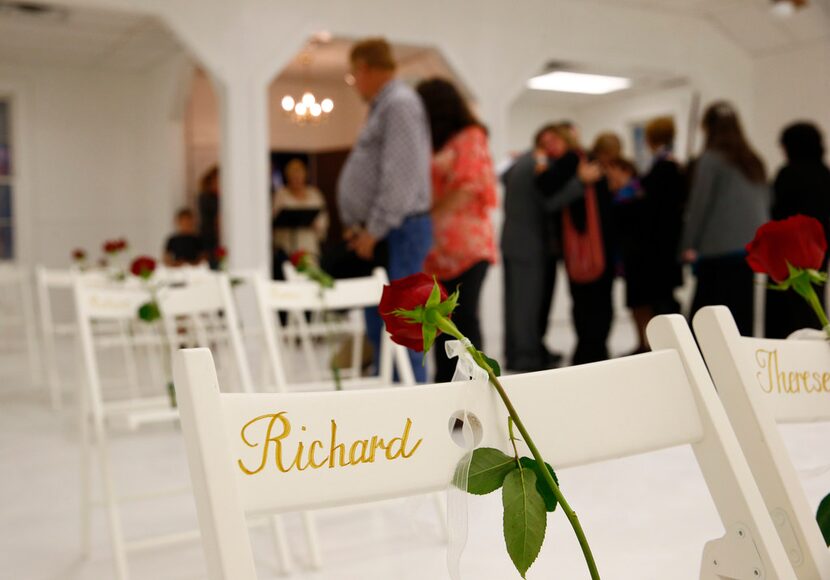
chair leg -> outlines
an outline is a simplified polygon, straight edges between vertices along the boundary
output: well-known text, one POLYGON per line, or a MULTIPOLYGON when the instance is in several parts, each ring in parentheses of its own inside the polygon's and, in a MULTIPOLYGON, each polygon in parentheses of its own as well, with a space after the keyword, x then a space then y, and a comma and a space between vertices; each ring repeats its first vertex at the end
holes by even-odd
POLYGON ((39 384, 42 379, 41 366, 41 360, 37 336, 35 318, 34 307, 28 282, 25 281, 21 284, 22 314, 24 322, 27 345, 28 360, 30 367, 30 378, 34 384, 39 384))
POLYGON ((96 439, 95 443, 97 452, 104 498, 109 524, 116 578, 120 580, 128 580, 128 572, 126 548, 117 497, 115 493, 115 488, 109 461, 107 440, 103 430, 103 426, 98 424, 95 430, 96 439))
POLYGON ((79 428, 81 460, 81 552, 84 559, 90 558, 91 550, 91 520, 92 512, 91 489, 91 474, 92 470, 90 433, 89 426, 89 404, 85 389, 80 389, 79 404, 79 428))
POLYGON ((311 569, 318 570, 322 568, 322 563, 321 548, 317 531, 316 520, 313 513, 305 510, 302 514, 302 520, 309 552, 309 558, 311 569))
POLYGON ((122 349, 125 361, 125 369, 127 377, 127 382, 130 393, 132 397, 139 397, 139 382, 137 366, 135 356, 135 351, 130 340, 130 334, 131 330, 127 323, 120 323, 120 329, 121 333, 122 349))
POLYGON ((279 515, 275 515, 270 518, 271 529, 279 562, 279 574, 289 574, 293 568, 293 562, 287 542, 287 537, 282 519, 279 515))

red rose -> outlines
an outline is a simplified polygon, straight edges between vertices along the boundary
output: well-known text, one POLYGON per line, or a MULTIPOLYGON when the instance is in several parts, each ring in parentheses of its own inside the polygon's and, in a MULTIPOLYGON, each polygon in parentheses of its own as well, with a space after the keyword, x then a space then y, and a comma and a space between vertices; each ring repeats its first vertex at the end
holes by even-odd
POLYGON ((85 250, 79 248, 74 250, 73 249, 72 256, 73 260, 78 261, 84 261, 86 258, 86 254, 85 250))
POLYGON ((305 260, 308 254, 305 250, 297 250, 291 255, 289 259, 293 266, 299 269, 305 260))
POLYGON ((224 260, 227 256, 227 250, 224 246, 220 246, 215 249, 214 254, 215 259, 219 261, 224 260))
MULTIPOLYGON (((397 310, 412 311, 426 304, 436 282, 430 275, 419 273, 395 281, 384 287, 379 307, 380 314, 393 341, 399 344, 416 351, 424 351, 424 342, 422 324, 408 320, 395 314, 397 310)), ((441 301, 447 300, 448 295, 446 289, 439 283, 441 301)))
POLYGON ((768 274, 775 282, 780 283, 788 279, 790 275, 787 263, 796 268, 819 270, 822 266, 827 249, 827 242, 822 224, 814 218, 802 215, 797 215, 780 221, 771 221, 761 226, 756 233, 755 237, 746 247, 748 254, 746 259, 753 271, 768 274))
POLYGON ((156 267, 156 263, 153 258, 146 256, 140 256, 133 260, 130 269, 131 273, 137 277, 148 278, 152 275, 156 267))
POLYGON ((128 244, 125 238, 120 238, 115 242, 116 244, 116 249, 119 251, 123 251, 127 249, 128 245, 128 244))
POLYGON ((110 254, 115 253, 118 249, 118 242, 114 240, 108 240, 103 244, 103 249, 105 253, 110 254))

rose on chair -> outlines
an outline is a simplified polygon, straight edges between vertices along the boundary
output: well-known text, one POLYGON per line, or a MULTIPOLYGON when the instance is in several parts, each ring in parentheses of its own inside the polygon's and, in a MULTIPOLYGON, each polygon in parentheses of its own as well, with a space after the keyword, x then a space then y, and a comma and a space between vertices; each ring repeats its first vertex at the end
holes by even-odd
POLYGON ((767 222, 758 229, 753 240, 746 246, 747 262, 753 271, 768 275, 775 283, 769 285, 771 289, 782 291, 792 289, 806 300, 818 317, 826 333, 830 336, 830 323, 813 286, 822 286, 827 280, 827 274, 818 270, 822 267, 827 249, 827 243, 823 227, 819 221, 814 218, 802 215, 797 215, 784 220, 767 222))
MULTIPOLYGON (((427 352, 434 344, 436 338, 443 332, 461 341, 475 362, 485 371, 508 411, 508 431, 513 450, 512 457, 495 448, 476 448, 472 454, 466 486, 467 493, 485 495, 501 488, 504 508, 503 528, 507 552, 523 579, 537 557, 544 541, 547 522, 547 512, 551 512, 561 505, 577 537, 592 579, 598 579, 599 575, 587 540, 577 517, 562 495, 553 469, 542 457, 498 378, 501 369, 496 361, 488 357, 465 337, 452 321, 452 312, 456 308, 460 295, 458 289, 451 296, 438 281, 422 272, 395 281, 384 287, 379 310, 393 341, 413 350, 427 352), (533 457, 519 457, 513 426, 518 429, 533 457)), ((457 471, 454 483, 460 478, 457 471)))
MULTIPOLYGON (((782 291, 792 289, 806 300, 816 314, 826 334, 830 339, 830 322, 814 287, 823 285, 828 279, 827 273, 821 272, 827 250, 827 242, 823 226, 817 219, 802 215, 796 215, 781 221, 771 221, 761 226, 757 231, 754 239, 746 246, 748 263, 753 271, 766 274, 775 282, 770 288, 782 291)), ((816 517, 826 543, 830 547, 830 494, 820 502, 816 517)))

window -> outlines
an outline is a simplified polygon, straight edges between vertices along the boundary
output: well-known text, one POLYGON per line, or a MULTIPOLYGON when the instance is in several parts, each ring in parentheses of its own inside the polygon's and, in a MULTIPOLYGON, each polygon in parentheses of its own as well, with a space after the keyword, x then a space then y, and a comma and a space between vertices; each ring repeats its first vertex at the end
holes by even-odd
POLYGON ((9 100, 0 97, 0 260, 12 260, 14 256, 14 232, 13 209, 14 180, 12 158, 11 104, 9 100))

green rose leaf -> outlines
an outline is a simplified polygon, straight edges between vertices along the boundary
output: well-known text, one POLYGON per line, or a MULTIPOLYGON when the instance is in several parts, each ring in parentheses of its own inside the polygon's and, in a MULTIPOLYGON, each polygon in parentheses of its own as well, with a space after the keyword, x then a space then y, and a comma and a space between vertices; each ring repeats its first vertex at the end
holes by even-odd
POLYGON ((457 290, 452 294, 444 301, 440 303, 437 307, 438 312, 445 317, 450 317, 450 316, 457 306, 460 295, 460 290, 457 290))
POLYGON ((830 547, 830 494, 828 494, 821 502, 818 508, 816 517, 820 529, 822 533, 827 546, 830 547))
MULTIPOLYGON (((424 347, 423 352, 426 353, 430 350, 434 343, 437 336, 437 327, 434 325, 425 323, 422 327, 423 341, 424 347)), ((424 364, 426 360, 424 357, 424 364)))
POLYGON ((544 500, 536 489, 536 472, 531 469, 515 469, 504 478, 503 501, 504 515, 503 519, 504 533, 508 554, 522 577, 525 578, 528 570, 536 559, 544 542, 547 520, 544 500))
MULTIPOLYGON (((545 503, 546 512, 554 512, 559 502, 556 497, 545 480, 543 475, 536 460, 528 457, 521 457, 520 462, 523 467, 533 470, 536 475, 536 486, 545 503)), ((556 484, 559 485, 558 479, 552 467, 547 462, 545 465, 552 476, 556 484)))
POLYGON ((494 448, 478 448, 473 451, 468 477, 467 492, 476 495, 486 495, 500 488, 507 474, 518 468, 515 459, 494 448))
POLYGON ((495 360, 489 357, 483 352, 479 350, 479 353, 481 356, 491 368, 495 376, 497 377, 501 376, 501 369, 499 363, 495 360))
POLYGON ((138 312, 138 318, 146 322, 152 322, 157 320, 161 317, 159 308, 156 302, 152 301, 144 304, 139 307, 138 312))
POLYGON ((425 305, 427 309, 432 308, 436 308, 440 305, 441 301, 441 287, 437 281, 433 276, 434 283, 433 287, 425 305))

